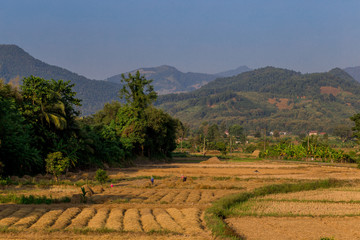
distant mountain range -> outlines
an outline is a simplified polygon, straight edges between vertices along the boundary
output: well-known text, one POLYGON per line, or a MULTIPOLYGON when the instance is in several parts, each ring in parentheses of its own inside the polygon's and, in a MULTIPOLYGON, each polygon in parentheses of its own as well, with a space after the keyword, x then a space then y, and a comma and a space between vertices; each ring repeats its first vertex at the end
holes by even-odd
MULTIPOLYGON (((82 105, 81 109, 82 115, 88 115, 94 113, 102 108, 105 103, 115 100, 119 100, 118 96, 118 92, 121 87, 121 74, 109 78, 105 80, 91 80, 85 77, 72 72, 63 68, 47 64, 35 58, 16 45, 0 45, 0 78, 8 82, 14 79, 20 79, 32 75, 48 79, 56 79, 71 80, 75 85, 75 89, 78 98, 82 99, 82 105)), ((189 73, 183 73, 173 67, 164 65, 159 67, 149 68, 142 68, 138 69, 146 78, 154 80, 153 85, 158 94, 164 94, 178 92, 186 92, 196 89, 221 76, 229 76, 229 74, 237 74, 250 69, 245 66, 230 71, 217 74, 189 73)))
POLYGON ((188 93, 163 95, 158 98, 156 105, 183 121, 189 123, 194 127, 198 126, 205 121, 212 123, 240 124, 249 130, 259 130, 263 129, 284 131, 303 132, 313 130, 330 132, 339 125, 351 125, 349 117, 360 111, 360 83, 352 78, 349 74, 338 68, 324 73, 302 74, 291 70, 267 67, 246 72, 229 78, 219 78, 194 91, 188 93))
POLYGON ((32 75, 48 79, 52 78, 56 80, 60 79, 67 80, 71 80, 75 85, 74 89, 77 93, 78 98, 82 99, 82 104, 81 111, 84 116, 95 112, 102 108, 105 103, 117 99, 118 92, 121 86, 117 84, 105 81, 91 80, 85 77, 59 67, 50 65, 34 58, 22 49, 15 45, 0 45, 0 78, 5 79, 5 83, 15 78, 22 78, 32 75))
POLYGON ((360 66, 356 66, 358 67, 349 67, 344 69, 342 69, 350 75, 356 80, 360 82, 360 66))
MULTIPOLYGON (((330 131, 336 126, 342 124, 352 125, 349 117, 356 113, 360 112, 360 67, 350 67, 342 70, 337 68, 325 73, 302 74, 291 70, 269 67, 252 70, 245 66, 232 70, 215 74, 191 73, 184 73, 171 66, 162 65, 158 67, 137 69, 149 79, 154 79, 153 84, 157 92, 164 95, 159 96, 156 105, 183 121, 189 123, 193 126, 198 126, 204 121, 229 124, 238 123, 251 130, 262 129, 276 129, 296 132, 309 130, 330 131)), ((119 100, 118 92, 121 87, 119 74, 104 80, 92 80, 62 68, 50 65, 34 58, 16 45, 0 45, 0 77, 7 82, 32 75, 38 76, 47 79, 57 79, 70 80, 74 83, 78 98, 82 99, 81 115, 89 115, 101 109, 105 103, 114 100, 119 100)))
MULTIPOLYGON (((195 90, 208 83, 220 77, 226 77, 236 75, 246 71, 252 70, 246 66, 242 66, 236 69, 228 71, 215 74, 196 73, 190 72, 184 73, 172 66, 162 65, 163 66, 148 68, 142 68, 129 72, 133 74, 138 71, 148 79, 154 79, 153 84, 156 92, 161 95, 165 94, 174 93, 186 92, 190 91, 195 90)), ((120 74, 108 78, 104 80, 115 83, 120 83, 122 78, 120 74)))

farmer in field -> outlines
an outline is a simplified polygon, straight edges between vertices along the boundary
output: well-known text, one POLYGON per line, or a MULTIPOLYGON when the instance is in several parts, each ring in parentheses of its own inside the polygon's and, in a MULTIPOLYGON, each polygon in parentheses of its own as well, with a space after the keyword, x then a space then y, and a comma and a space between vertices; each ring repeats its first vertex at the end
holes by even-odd
POLYGON ((154 183, 154 177, 152 175, 150 180, 153 185, 154 183))
POLYGON ((183 182, 186 182, 187 178, 187 177, 182 174, 181 178, 183 182))

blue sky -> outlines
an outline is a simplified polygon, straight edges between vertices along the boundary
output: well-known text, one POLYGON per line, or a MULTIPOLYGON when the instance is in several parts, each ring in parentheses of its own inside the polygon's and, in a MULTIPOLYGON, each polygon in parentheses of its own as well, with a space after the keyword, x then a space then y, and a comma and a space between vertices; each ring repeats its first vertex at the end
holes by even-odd
POLYGON ((63 67, 90 78, 102 79, 141 67, 151 67, 165 64, 174 66, 183 71, 214 73, 235 68, 241 65, 257 68, 267 66, 281 67, 303 72, 316 72, 327 71, 334 67, 360 66, 360 0, 234 0, 109 0, 0 0, 0 44, 16 44, 35 57, 45 62, 63 67))

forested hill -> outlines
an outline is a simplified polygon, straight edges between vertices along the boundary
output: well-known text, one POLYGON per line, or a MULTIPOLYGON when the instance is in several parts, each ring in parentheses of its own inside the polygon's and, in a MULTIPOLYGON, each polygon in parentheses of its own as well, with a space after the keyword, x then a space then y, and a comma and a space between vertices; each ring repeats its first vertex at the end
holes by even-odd
POLYGON ((0 78, 8 82, 12 80, 19 79, 32 75, 48 79, 54 79, 71 80, 72 83, 75 83, 75 90, 77 93, 77 97, 83 100, 82 103, 81 111, 83 115, 88 115, 102 108, 105 103, 118 99, 118 90, 121 88, 119 84, 104 81, 92 80, 62 68, 55 66, 53 66, 36 59, 19 47, 15 45, 0 45, 0 78))
POLYGON ((360 111, 360 84, 344 71, 337 68, 325 73, 302 74, 291 70, 268 67, 246 72, 236 76, 225 78, 219 78, 196 90, 189 93, 164 95, 159 97, 157 105, 184 121, 196 126, 205 121, 217 123, 225 122, 229 124, 236 123, 244 125, 249 130, 264 128, 282 131, 288 131, 299 132, 309 130, 330 131, 339 124, 350 124, 349 117, 360 111))
MULTIPOLYGON (((246 66, 242 66, 236 69, 214 74, 197 73, 191 72, 184 73, 172 66, 162 65, 163 66, 148 68, 142 68, 129 72, 133 74, 138 71, 142 74, 148 79, 154 79, 153 84, 156 92, 161 95, 163 94, 185 92, 191 91, 199 88, 209 82, 214 80, 219 77, 224 77, 236 75, 251 69, 246 66)), ((118 83, 122 82, 121 81, 121 74, 119 74, 106 79, 106 81, 118 83)))

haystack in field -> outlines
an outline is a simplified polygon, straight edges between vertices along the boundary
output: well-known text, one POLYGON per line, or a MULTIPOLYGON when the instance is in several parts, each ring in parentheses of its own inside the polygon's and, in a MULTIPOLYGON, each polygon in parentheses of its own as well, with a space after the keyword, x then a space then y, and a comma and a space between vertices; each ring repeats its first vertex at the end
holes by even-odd
POLYGON ((214 157, 210 158, 208 160, 200 162, 203 164, 221 164, 224 162, 221 162, 217 157, 214 157))

